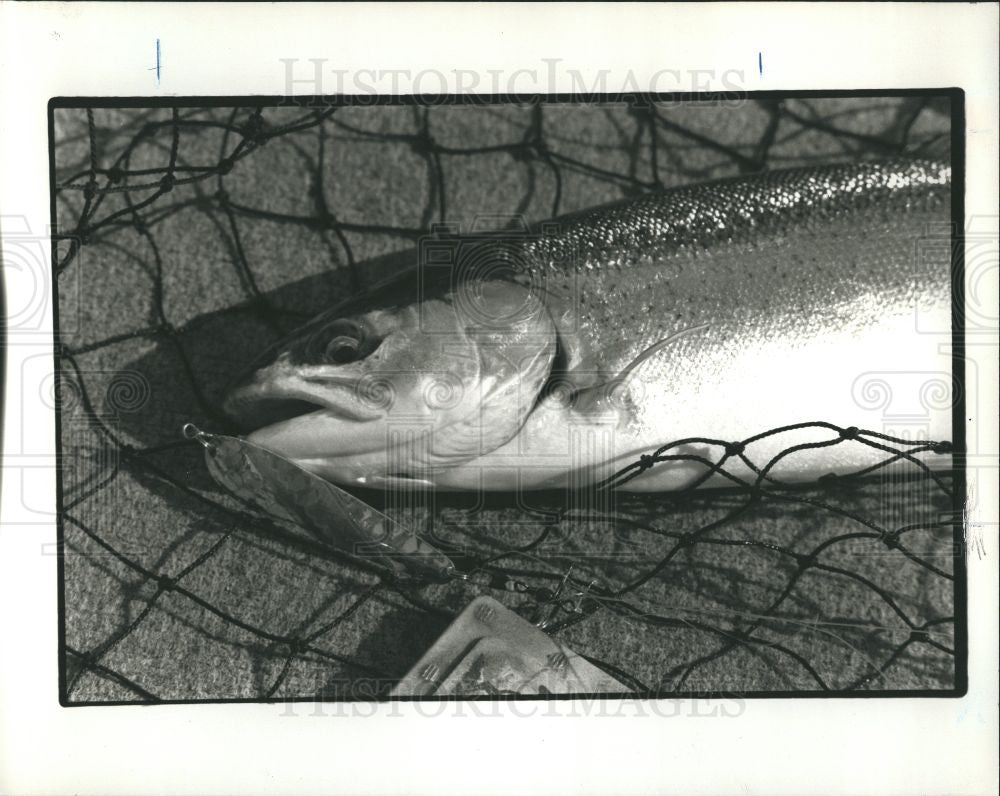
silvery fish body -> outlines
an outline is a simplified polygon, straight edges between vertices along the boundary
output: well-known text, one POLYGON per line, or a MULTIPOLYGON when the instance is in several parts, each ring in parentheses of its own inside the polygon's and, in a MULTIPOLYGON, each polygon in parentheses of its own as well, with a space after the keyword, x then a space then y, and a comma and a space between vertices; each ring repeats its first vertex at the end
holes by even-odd
MULTIPOLYGON (((692 438, 737 442, 776 428, 814 421, 892 432, 893 411, 879 391, 899 386, 917 396, 891 396, 916 421, 909 430, 932 439, 951 439, 950 324, 950 168, 941 162, 904 160, 777 171, 673 189, 555 219, 522 234, 428 241, 408 278, 326 312, 266 354, 227 400, 227 411, 255 429, 249 438, 338 483, 504 490, 591 485, 667 442, 692 438), (433 265, 437 245, 460 252, 445 267, 433 265)), ((792 481, 854 471, 886 459, 884 451, 853 441, 798 453, 777 461, 770 475, 792 481)), ((660 463, 628 483, 627 489, 678 489, 699 480, 720 449, 707 442, 691 442, 670 451, 693 459, 660 463)), ((754 441, 744 453, 760 467, 787 447, 837 438, 829 429, 805 428, 754 441)), ((736 456, 725 467, 737 477, 754 478, 753 469, 736 456)), ((729 483, 717 475, 706 483, 729 483)))

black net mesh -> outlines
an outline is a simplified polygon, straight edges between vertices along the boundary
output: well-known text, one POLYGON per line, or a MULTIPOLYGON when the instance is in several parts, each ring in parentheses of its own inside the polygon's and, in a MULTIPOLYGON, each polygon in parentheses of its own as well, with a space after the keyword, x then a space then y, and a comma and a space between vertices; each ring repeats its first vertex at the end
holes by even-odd
MULTIPOLYGON (((677 694, 954 688, 956 683, 954 503, 949 473, 931 473, 921 462, 948 447, 912 441, 918 428, 846 429, 824 423, 835 445, 875 445, 904 467, 793 488, 769 481, 751 442, 741 447, 704 435, 707 469, 741 456, 763 475, 729 489, 646 496, 594 490, 586 500, 547 493, 479 498, 425 494, 385 508, 447 550, 470 578, 438 584, 399 578, 245 508, 210 481, 198 445, 179 436, 186 421, 214 432, 232 431, 219 410, 224 385, 256 352, 323 308, 381 278, 391 253, 412 246, 433 222, 468 224, 485 214, 539 219, 664 187, 767 168, 927 151, 949 140, 948 105, 924 97, 682 103, 102 108, 54 109, 58 340, 65 630, 63 698, 69 702, 222 699, 362 698, 384 696, 464 605, 480 593, 494 595, 636 690, 677 694)), ((620 478, 677 452, 668 439, 620 478)))

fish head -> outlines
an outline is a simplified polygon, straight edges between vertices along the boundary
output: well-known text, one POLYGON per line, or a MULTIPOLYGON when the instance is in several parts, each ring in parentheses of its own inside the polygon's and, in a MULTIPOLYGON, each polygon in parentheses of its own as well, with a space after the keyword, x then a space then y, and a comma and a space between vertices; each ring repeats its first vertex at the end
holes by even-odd
POLYGON ((368 483, 391 472, 408 474, 457 465, 503 445, 519 431, 548 378, 556 352, 556 331, 547 310, 531 289, 511 281, 470 281, 408 304, 401 298, 352 311, 335 310, 319 316, 273 348, 229 391, 223 409, 249 432, 248 439, 333 481, 343 483, 368 483))

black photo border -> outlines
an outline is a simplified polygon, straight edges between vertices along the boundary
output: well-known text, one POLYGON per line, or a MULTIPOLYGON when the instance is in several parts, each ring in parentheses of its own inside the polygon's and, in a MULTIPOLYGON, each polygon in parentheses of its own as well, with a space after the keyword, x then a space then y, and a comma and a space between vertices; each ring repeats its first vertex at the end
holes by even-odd
MULTIPOLYGON (((954 561, 955 653, 954 688, 944 689, 891 690, 697 691, 676 692, 474 696, 376 697, 365 699, 307 697, 99 700, 69 700, 67 690, 63 491, 62 470, 56 476, 57 535, 58 698, 62 707, 164 705, 404 702, 624 699, 785 699, 960 698, 968 693, 968 650, 969 646, 966 511, 967 485, 965 291, 964 233, 966 174, 964 89, 942 88, 643 93, 464 95, 453 94, 399 95, 269 95, 147 97, 52 97, 47 105, 52 272, 53 330, 53 368, 55 375, 55 437, 56 461, 62 461, 58 278, 55 272, 58 243, 55 154, 55 110, 67 109, 242 107, 309 107, 396 105, 449 105, 661 103, 751 100, 756 99, 902 97, 949 98, 951 105, 951 163, 952 167, 951 218, 952 281, 952 382, 956 387, 952 418, 954 468, 952 516, 954 561)), ((5 346, 0 345, 0 365, 5 346)))

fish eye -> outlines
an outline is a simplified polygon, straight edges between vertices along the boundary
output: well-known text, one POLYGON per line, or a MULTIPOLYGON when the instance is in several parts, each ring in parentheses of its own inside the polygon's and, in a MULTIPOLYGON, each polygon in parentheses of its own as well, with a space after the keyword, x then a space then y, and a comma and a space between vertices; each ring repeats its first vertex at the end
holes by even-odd
POLYGON ((359 341, 351 337, 343 335, 339 335, 330 341, 326 348, 325 353, 326 358, 330 361, 337 364, 345 364, 355 360, 360 346, 359 341))
POLYGON ((364 354, 363 349, 365 342, 364 331, 354 323, 339 321, 327 330, 328 340, 323 349, 323 358, 327 361, 334 364, 347 364, 362 358, 364 354))

